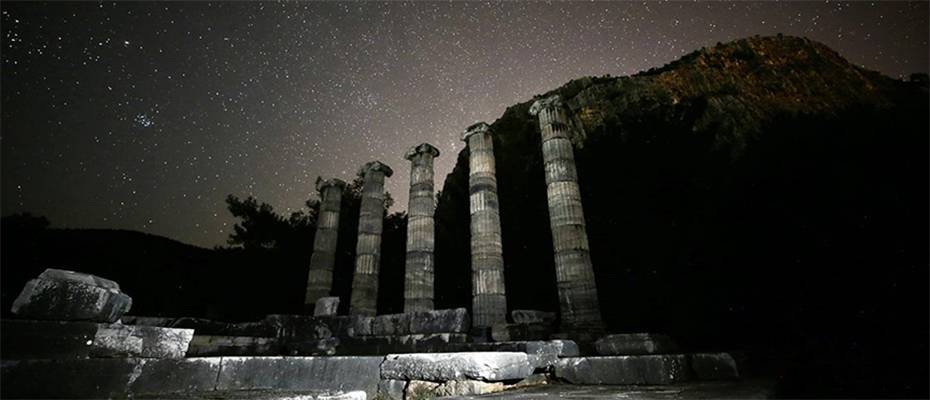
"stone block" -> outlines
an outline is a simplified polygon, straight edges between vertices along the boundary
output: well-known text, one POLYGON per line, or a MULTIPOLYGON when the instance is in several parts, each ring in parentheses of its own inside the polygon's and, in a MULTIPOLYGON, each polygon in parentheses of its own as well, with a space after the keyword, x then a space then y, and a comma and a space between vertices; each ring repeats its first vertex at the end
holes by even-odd
POLYGON ((316 301, 314 312, 314 316, 336 316, 338 312, 338 306, 340 301, 339 297, 322 297, 316 301))
POLYGON ((69 358, 106 357, 179 358, 184 356, 193 335, 193 330, 114 324, 68 321, 3 320, 2 325, 3 334, 2 338, 4 359, 29 359, 48 358, 65 359, 69 358))
POLYGON ((279 345, 276 338, 241 336, 194 335, 186 354, 189 357, 220 356, 269 356, 280 355, 283 351, 279 345))
POLYGON ((405 390, 407 385, 407 381, 401 380, 394 380, 389 379, 381 381, 378 386, 378 391, 377 398, 381 400, 404 400, 405 390))
POLYGON ((3 384, 0 388, 2 398, 98 398, 131 397, 136 394, 161 394, 182 393, 213 390, 220 367, 220 358, 160 359, 121 358, 115 359, 29 360, 3 361, 0 368, 3 384))
POLYGON ((372 335, 376 336, 405 335, 410 333, 410 314, 387 314, 373 317, 372 320, 372 335))
POLYGON ((409 332, 413 334, 442 333, 465 333, 469 331, 471 321, 468 313, 465 308, 458 308, 454 309, 422 311, 412 313, 408 313, 409 317, 409 332))
POLYGON ((222 359, 218 357, 209 357, 207 358, 167 359, 155 360, 151 359, 143 360, 141 372, 135 377, 130 377, 129 386, 129 391, 132 395, 151 394, 159 395, 208 392, 214 390, 222 359))
POLYGON ((406 388, 405 393, 406 399, 416 400, 421 399, 431 399, 437 397, 478 395, 498 392, 505 390, 505 385, 501 382, 488 382, 473 380, 456 380, 439 383, 434 382, 414 380, 409 382, 406 388))
POLYGON ((668 354, 678 350, 676 344, 668 336, 664 335, 644 333, 636 333, 634 334, 614 334, 605 336, 599 339, 595 343, 595 347, 597 354, 605 356, 622 355, 668 354))
POLYGON ((729 353, 698 353, 690 355, 691 368, 696 378, 702 380, 714 380, 739 379, 739 373, 736 361, 729 353))
POLYGON ((270 325, 274 326, 277 333, 276 337, 285 355, 330 355, 335 354, 335 348, 339 343, 339 339, 333 336, 332 331, 326 321, 341 321, 341 318, 319 318, 295 315, 268 315, 265 320, 270 325))
POLYGON ((114 322, 130 309, 133 300, 121 291, 115 282, 87 274, 53 269, 47 269, 35 279, 29 281, 14 302, 11 311, 15 314, 33 319, 47 320, 76 321, 114 322))
POLYGON ((514 322, 518 324, 541 323, 546 323, 553 324, 556 319, 556 313, 536 310, 512 310, 511 315, 514 322))
POLYGON ((476 352, 474 353, 445 353, 388 355, 381 367, 381 378, 386 379, 421 380, 445 382, 443 381, 475 379, 492 382, 499 381, 522 379, 530 375, 534 369, 526 353, 510 352, 476 352))
POLYGON ((574 384, 597 385, 650 385, 669 384, 686 380, 691 376, 686 355, 677 355, 654 355, 564 358, 559 360, 555 363, 554 373, 556 377, 574 384))
POLYGON ((498 342, 517 341, 531 341, 546 340, 550 338, 554 330, 553 324, 547 323, 527 323, 525 324, 496 324, 491 327, 491 336, 493 340, 498 342))
POLYGON ((158 327, 114 324, 99 324, 93 343, 91 355, 95 357, 132 357, 155 358, 183 358, 188 350, 189 344, 192 339, 194 331, 190 329, 182 329, 158 327))
POLYGON ((379 376, 380 365, 385 357, 224 357, 216 386, 216 390, 300 390, 363 391, 372 398, 377 394, 378 386, 381 380, 379 376))
POLYGON ((548 341, 525 341, 470 343, 449 344, 450 351, 479 351, 518 352, 527 353, 531 364, 536 368, 544 368, 553 365, 555 361, 562 357, 576 357, 580 355, 578 345, 574 342, 570 340, 552 340, 548 341))

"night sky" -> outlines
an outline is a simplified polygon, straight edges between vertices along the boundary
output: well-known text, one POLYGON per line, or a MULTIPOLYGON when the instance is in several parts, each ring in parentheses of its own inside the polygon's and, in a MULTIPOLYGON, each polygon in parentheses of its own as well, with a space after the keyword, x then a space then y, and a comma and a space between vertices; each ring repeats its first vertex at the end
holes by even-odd
POLYGON ((317 175, 351 180, 360 165, 376 158, 395 168, 386 186, 396 200, 393 210, 406 210, 410 167, 402 155, 408 147, 427 141, 444 152, 436 161, 437 190, 463 147, 459 133, 472 122, 496 120, 505 108, 583 76, 626 75, 662 65, 696 49, 747 36, 785 34, 809 37, 832 47, 852 62, 897 78, 928 70, 928 2, 882 2, 696 3, 220 3, 2 3, 2 122, 2 215, 27 211, 50 218, 53 227, 136 229, 207 247, 223 244, 235 221, 225 209, 225 195, 254 196, 283 212, 300 209, 313 192, 317 175))

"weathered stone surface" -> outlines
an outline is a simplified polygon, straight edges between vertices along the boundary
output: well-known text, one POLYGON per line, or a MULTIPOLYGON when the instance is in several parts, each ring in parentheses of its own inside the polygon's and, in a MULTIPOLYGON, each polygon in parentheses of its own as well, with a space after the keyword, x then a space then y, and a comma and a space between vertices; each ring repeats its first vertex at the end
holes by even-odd
POLYGON ((558 360, 555 364, 554 372, 556 377, 575 384, 605 384, 618 385, 667 384, 689 379, 690 373, 686 355, 641 355, 639 356, 581 357, 565 358, 558 360))
POLYGON ((606 356, 615 355, 634 355, 657 354, 665 354, 672 353, 678 350, 676 345, 672 339, 665 335, 645 333, 636 333, 632 334, 614 334, 605 336, 599 339, 595 343, 595 347, 597 354, 606 356))
POLYGON ((214 390, 217 377, 220 371, 221 358, 195 358, 152 360, 143 360, 141 371, 135 376, 130 376, 129 385, 129 392, 133 395, 148 394, 157 394, 161 395, 173 393, 205 392, 214 390))
POLYGON ((551 323, 529 323, 525 324, 496 324, 492 326, 491 332, 491 336, 494 341, 502 342, 511 341, 526 341, 545 340, 549 339, 553 332, 554 328, 551 323))
POLYGON ((690 382, 667 385, 578 385, 556 384, 517 388, 494 394, 448 397, 444 400, 488 400, 492 399, 505 400, 553 400, 574 399, 597 400, 633 399, 642 400, 687 400, 710 399, 765 399, 774 398, 774 383, 761 381, 719 381, 717 382, 690 382))
POLYGON ((736 379, 740 377, 736 361, 729 353, 698 353, 689 355, 690 359, 691 367, 697 379, 708 380, 736 379))
POLYGON ((380 400, 404 400, 405 391, 408 381, 387 379, 385 380, 381 380, 378 386, 378 391, 377 398, 380 400))
POLYGON ((132 357, 155 358, 184 358, 195 330, 158 327, 109 324, 99 324, 92 345, 91 356, 98 357, 132 357))
POLYGON ((454 309, 423 311, 412 313, 408 313, 410 319, 409 328, 409 333, 414 334, 439 333, 465 333, 469 331, 471 323, 467 310, 464 308, 458 308, 454 309))
POLYGON ((336 351, 337 355, 384 355, 398 353, 448 352, 450 344, 459 344, 467 341, 468 336, 464 334, 443 333, 441 334, 425 334, 390 336, 347 337, 341 339, 336 351))
POLYGON ((385 379, 392 379, 442 381, 475 379, 487 381, 497 381, 521 379, 530 375, 534 369, 526 353, 510 352, 482 352, 478 353, 449 353, 388 355, 381 367, 381 377, 385 379))
POLYGON ((56 269, 46 269, 38 278, 28 281, 23 290, 15 300, 11 310, 14 314, 34 319, 72 321, 115 322, 131 308, 132 300, 129 296, 121 292, 118 285, 112 281, 91 275, 56 269))
POLYGON ((532 365, 536 368, 543 368, 554 364, 556 360, 562 357, 575 357, 579 356, 578 344, 570 340, 551 340, 549 341, 525 341, 470 343, 450 344, 447 351, 473 351, 518 352, 522 352, 527 354, 532 365))
POLYGON ((373 317, 371 326, 372 330, 372 335, 376 336, 397 335, 410 334, 410 314, 386 314, 373 317))
POLYGON ((513 321, 518 324, 537 323, 554 323, 556 319, 556 313, 536 310, 513 310, 511 314, 513 321))
POLYGON ((268 315, 265 320, 270 325, 275 326, 278 343, 284 354, 289 355, 330 355, 335 354, 335 348, 339 343, 339 339, 333 335, 329 325, 323 321, 349 321, 344 319, 329 317, 329 319, 295 315, 268 315))
POLYGON ((217 390, 254 390, 259 389, 364 391, 368 397, 374 397, 377 393, 380 381, 379 372, 383 357, 223 357, 222 366, 216 386, 217 390))
POLYGON ((505 385, 501 382, 488 382, 473 380, 456 380, 440 383, 415 380, 409 382, 405 391, 406 399, 412 400, 423 399, 430 399, 438 397, 451 396, 474 395, 493 393, 501 391, 505 389, 505 385))
POLYGON ((54 358, 59 359, 95 357, 133 357, 156 358, 178 358, 183 357, 193 334, 192 330, 72 321, 3 320, 2 325, 2 343, 4 359, 54 358))
POLYGON ((282 354, 283 350, 279 345, 276 338, 270 338, 243 336, 194 335, 191 341, 186 356, 191 357, 222 356, 270 356, 282 354))
POLYGON ((314 316, 336 316, 338 312, 338 306, 340 301, 339 297, 322 297, 317 300, 315 305, 314 312, 314 316))
POLYGON ((2 398, 95 398, 128 397, 136 394, 153 393, 165 394, 196 391, 213 391, 220 368, 220 358, 156 359, 116 358, 112 359, 32 360, 3 361, 0 369, 3 383, 0 387, 2 398))

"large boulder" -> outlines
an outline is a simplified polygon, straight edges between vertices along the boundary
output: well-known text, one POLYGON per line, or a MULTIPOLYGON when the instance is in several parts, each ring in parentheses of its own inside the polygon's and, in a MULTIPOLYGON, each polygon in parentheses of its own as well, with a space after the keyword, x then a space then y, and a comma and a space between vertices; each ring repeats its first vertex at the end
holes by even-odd
POLYGON ((15 314, 33 319, 48 320, 114 322, 129 310, 132 304, 132 298, 121 292, 119 286, 116 282, 91 275, 70 271, 54 269, 46 269, 38 278, 28 281, 20 295, 15 299, 11 311, 15 314))
POLYGON ((532 374, 534 367, 525 353, 513 352, 474 352, 472 353, 432 353, 388 355, 381 366, 381 378, 386 379, 409 380, 418 380, 442 382, 454 380, 481 380, 490 382, 522 379, 532 374))

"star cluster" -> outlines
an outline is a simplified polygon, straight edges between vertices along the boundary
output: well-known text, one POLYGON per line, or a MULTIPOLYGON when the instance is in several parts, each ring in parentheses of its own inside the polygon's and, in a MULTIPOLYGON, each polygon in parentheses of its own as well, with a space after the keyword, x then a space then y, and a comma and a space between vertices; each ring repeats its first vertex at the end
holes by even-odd
POLYGON ((519 2, 497 3, 237 2, 3 3, 2 8, 2 122, 2 214, 26 211, 47 216, 55 226, 136 229, 204 246, 222 245, 234 221, 225 210, 225 195, 254 196, 286 212, 300 209, 313 192, 316 176, 351 179, 361 164, 379 159, 398 171, 387 183, 398 211, 406 208, 409 164, 402 156, 408 147, 427 141, 444 152, 436 161, 437 189, 454 164, 455 154, 463 148, 459 133, 472 122, 495 120, 505 108, 581 76, 624 75, 662 65, 700 47, 747 36, 781 33, 808 37, 831 46, 853 62, 895 77, 928 71, 928 2, 835 2, 559 3, 519 2))

